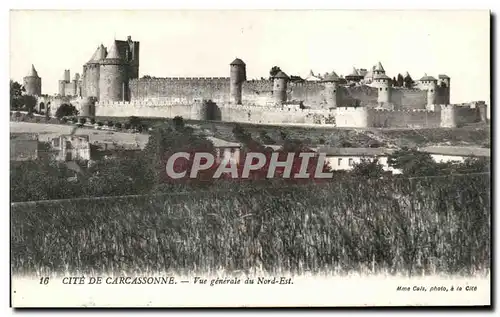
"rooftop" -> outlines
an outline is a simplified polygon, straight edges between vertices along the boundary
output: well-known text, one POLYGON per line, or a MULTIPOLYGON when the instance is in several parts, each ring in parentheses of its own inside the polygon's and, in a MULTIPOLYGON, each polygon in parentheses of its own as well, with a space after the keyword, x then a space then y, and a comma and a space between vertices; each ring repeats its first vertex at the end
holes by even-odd
POLYGON ((273 77, 276 78, 283 78, 287 79, 289 78, 287 74, 282 71, 280 71, 273 77))
POLYGON ((27 77, 38 77, 38 74, 33 64, 32 65, 32 66, 30 70, 27 75, 27 77))
POLYGON ((20 139, 15 139, 10 141, 10 160, 23 160, 36 159, 38 150, 38 140, 20 139))
POLYGON ((429 146, 427 147, 419 148, 419 151, 424 152, 431 154, 437 154, 454 156, 475 157, 473 156, 480 157, 490 157, 491 150, 489 148, 473 147, 448 146, 429 146))
POLYGON ((213 137, 207 137, 207 139, 211 141, 217 149, 218 148, 224 148, 241 147, 241 145, 239 143, 231 142, 221 139, 213 137))
POLYGON ((379 61, 375 67, 374 70, 380 72, 385 72, 385 71, 380 61, 379 61))
POLYGON ((377 74, 372 78, 377 79, 390 79, 388 80, 392 79, 388 76, 384 74, 377 74))
POLYGON ((373 156, 384 156, 392 154, 395 150, 384 148, 340 148, 326 147, 322 147, 317 150, 318 153, 324 153, 328 156, 364 156, 368 157, 373 156))
POLYGON ((340 79, 340 77, 334 72, 336 71, 333 71, 330 73, 325 74, 324 79, 323 77, 323 81, 339 81, 340 79))
POLYGON ((438 81, 432 76, 428 76, 427 74, 423 74, 425 75, 419 80, 422 81, 438 81))
POLYGON ((106 59, 121 59, 121 56, 120 56, 116 41, 113 41, 109 49, 108 56, 107 54, 106 59))
POLYGON ((101 60, 105 58, 106 54, 106 49, 102 44, 98 46, 98 47, 94 53, 89 61, 89 63, 95 62, 99 62, 101 60))
POLYGON ((229 65, 245 65, 245 64, 241 59, 237 58, 229 65))

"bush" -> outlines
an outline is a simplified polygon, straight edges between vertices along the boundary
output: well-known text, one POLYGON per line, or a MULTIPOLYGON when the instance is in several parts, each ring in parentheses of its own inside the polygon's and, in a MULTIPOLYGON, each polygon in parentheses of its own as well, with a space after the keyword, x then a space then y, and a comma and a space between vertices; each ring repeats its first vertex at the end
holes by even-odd
POLYGON ((128 130, 132 127, 131 126, 129 123, 125 123, 123 127, 124 127, 124 129, 128 130))
POLYGON ((121 129, 122 128, 122 124, 119 122, 118 121, 115 125, 115 126, 117 129, 121 129))
POLYGON ((83 125, 85 124, 87 120, 85 119, 87 118, 79 118, 79 123, 83 125))
POLYGON ((106 125, 111 128, 112 126, 113 128, 114 123, 111 121, 107 121, 106 125))
POLYGON ((99 121, 98 123, 97 121, 97 125, 100 127, 104 126, 103 125, 103 122, 99 121))
POLYGON ((96 122, 95 118, 91 118, 90 121, 90 122, 93 126, 96 122))
POLYGON ((76 108, 73 105, 64 103, 66 104, 62 104, 57 110, 55 115, 57 118, 61 118, 65 116, 74 116, 78 114, 78 112, 76 108))

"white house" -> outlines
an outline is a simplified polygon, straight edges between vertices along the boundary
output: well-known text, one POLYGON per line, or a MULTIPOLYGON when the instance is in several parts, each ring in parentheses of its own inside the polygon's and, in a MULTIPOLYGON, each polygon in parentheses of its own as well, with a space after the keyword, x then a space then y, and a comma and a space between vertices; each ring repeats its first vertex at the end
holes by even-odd
POLYGON ((218 138, 212 137, 207 137, 207 139, 211 141, 214 145, 216 153, 216 163, 226 162, 226 163, 231 161, 235 163, 239 162, 240 156, 241 145, 238 143, 226 141, 218 138))
POLYGON ((52 139, 51 145, 56 154, 55 158, 60 161, 91 160, 91 155, 90 144, 88 135, 62 135, 52 139))
POLYGON ((354 165, 360 163, 364 160, 372 161, 377 159, 379 164, 383 167, 384 171, 389 171, 396 174, 401 173, 401 171, 393 168, 388 165, 388 156, 396 150, 384 148, 344 148, 322 147, 317 150, 318 153, 325 153, 329 167, 333 170, 349 170, 353 169, 354 165))
POLYGON ((434 161, 443 163, 450 162, 464 162, 467 158, 480 157, 490 157, 491 150, 489 148, 471 147, 449 146, 430 146, 428 147, 419 148, 418 150, 422 152, 429 153, 434 160, 434 161))

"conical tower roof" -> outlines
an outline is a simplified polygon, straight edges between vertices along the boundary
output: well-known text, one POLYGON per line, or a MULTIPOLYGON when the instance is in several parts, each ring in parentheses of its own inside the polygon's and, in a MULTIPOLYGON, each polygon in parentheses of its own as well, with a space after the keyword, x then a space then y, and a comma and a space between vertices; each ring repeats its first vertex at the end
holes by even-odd
POLYGON ((231 65, 246 65, 241 59, 237 58, 236 57, 234 61, 229 64, 231 65))
POLYGON ((358 71, 354 66, 353 69, 350 75, 351 76, 358 76, 360 75, 358 71))
POLYGON ((373 70, 381 72, 385 72, 385 71, 380 61, 379 61, 375 67, 375 69, 373 70))
POLYGON ((437 81, 437 79, 436 79, 432 76, 428 76, 425 72, 424 75, 420 80, 421 81, 437 81))
POLYGON ((32 66, 30 70, 27 75, 27 77, 38 77, 38 74, 33 64, 32 65, 32 66))
POLYGON ((115 39, 110 46, 109 49, 108 54, 106 57, 106 59, 121 59, 117 45, 115 39))
POLYGON ((335 72, 335 71, 330 72, 332 73, 328 73, 324 76, 323 81, 339 81, 340 78, 339 77, 335 72))
POLYGON ((102 44, 98 46, 98 47, 94 53, 89 61, 89 63, 96 63, 105 58, 106 54, 106 50, 104 46, 102 44))
POLYGON ((280 71, 273 77, 276 78, 283 78, 287 79, 289 78, 287 74, 282 71, 280 71))

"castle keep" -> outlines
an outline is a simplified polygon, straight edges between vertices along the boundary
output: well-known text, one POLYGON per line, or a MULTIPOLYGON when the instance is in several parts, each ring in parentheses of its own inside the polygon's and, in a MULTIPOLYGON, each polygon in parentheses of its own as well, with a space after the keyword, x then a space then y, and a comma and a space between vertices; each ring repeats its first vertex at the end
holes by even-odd
POLYGON ((139 42, 133 41, 129 35, 127 41, 115 41, 107 48, 102 45, 98 46, 94 54, 84 66, 81 80, 76 76, 70 83, 68 70, 60 86, 60 96, 74 95, 78 97, 82 116, 140 116, 169 117, 182 116, 187 119, 210 120, 274 124, 318 124, 342 127, 454 127, 463 123, 479 121, 486 118, 485 103, 481 102, 459 105, 450 105, 450 77, 441 73, 437 79, 426 74, 415 82, 408 73, 396 80, 387 75, 380 61, 369 70, 353 68, 352 72, 344 77, 332 71, 322 75, 311 72, 307 78, 303 79, 297 76, 289 76, 281 69, 269 79, 249 80, 246 75, 246 65, 242 59, 237 58, 229 64, 228 77, 176 78, 152 78, 148 76, 139 79, 139 42))

